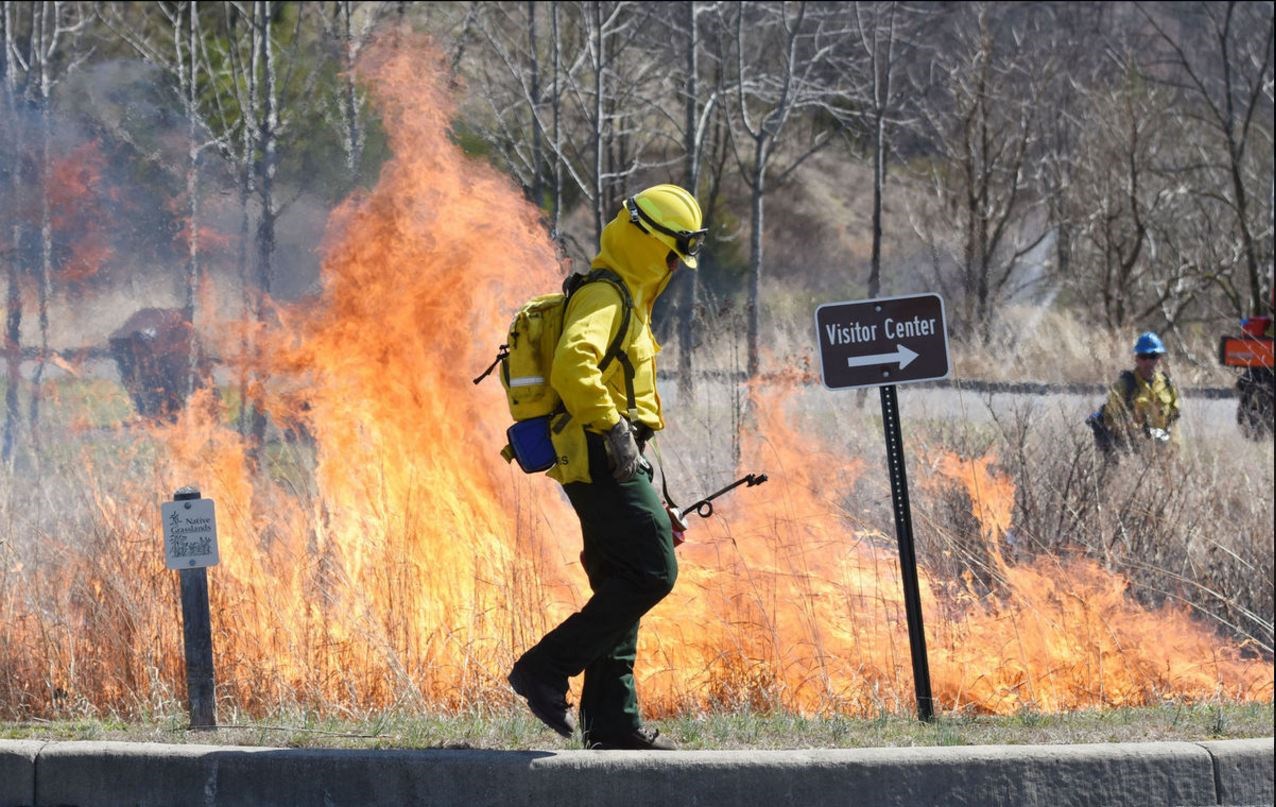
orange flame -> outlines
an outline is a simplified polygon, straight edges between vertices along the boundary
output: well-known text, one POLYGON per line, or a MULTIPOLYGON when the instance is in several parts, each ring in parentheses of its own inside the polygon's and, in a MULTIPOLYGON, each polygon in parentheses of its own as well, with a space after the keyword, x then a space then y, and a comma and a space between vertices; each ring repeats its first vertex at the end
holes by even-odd
MULTIPOLYGON (((268 337, 266 374, 295 379, 293 389, 276 383, 267 404, 278 423, 293 424, 313 441, 314 484, 301 492, 252 488, 238 436, 196 417, 205 407, 194 406, 170 435, 174 473, 212 475, 223 520, 225 586, 241 605, 231 637, 251 631, 263 645, 225 654, 250 666, 266 656, 279 683, 308 690, 324 702, 353 700, 368 704, 388 704, 404 698, 448 706, 484 698, 516 644, 527 644, 576 598, 537 548, 555 541, 544 534, 547 523, 562 523, 563 508, 538 504, 543 491, 499 460, 500 420, 477 415, 505 409, 498 383, 475 389, 471 371, 490 363, 513 301, 557 284, 562 271, 536 214, 491 167, 462 158, 447 137, 452 105, 441 88, 421 80, 421 64, 409 49, 373 48, 363 66, 380 101, 394 156, 373 192, 349 200, 331 216, 323 266, 324 294, 317 307, 278 308, 281 327, 268 337), (253 606, 255 618, 244 619, 244 605, 253 606)), ((299 460, 312 449, 304 437, 285 461, 299 460)))
MULTIPOLYGON (((747 512, 706 522, 707 542, 684 546, 682 576, 673 595, 653 613, 644 651, 661 657, 663 669, 648 673, 642 683, 672 707, 704 706, 704 702, 865 714, 913 708, 913 685, 899 568, 893 538, 857 529, 839 498, 865 470, 863 460, 836 456, 785 423, 783 395, 757 403, 761 421, 745 464, 774 469, 773 484, 750 492, 747 512)), ((966 487, 1005 594, 978 600, 970 591, 955 596, 922 565, 919 574, 933 695, 942 708, 1004 713, 1028 707, 1043 710, 1153 704, 1167 698, 1270 699, 1272 692, 1272 664, 1244 659, 1185 613, 1168 607, 1150 612, 1125 597, 1126 581, 1089 561, 1043 557, 1016 568, 1005 561, 999 545, 1011 528, 1015 486, 991 470, 993 457, 965 463, 947 454, 938 470, 966 487)))
POLYGON ((60 264, 60 278, 69 283, 83 282, 98 273, 113 254, 103 223, 108 220, 107 202, 101 176, 106 161, 96 140, 86 142, 51 164, 48 191, 52 225, 56 233, 69 240, 69 254, 60 264))
POLYGON ((1243 660, 1235 648, 1223 646, 1207 629, 1190 619, 1186 611, 1167 606, 1149 611, 1127 598, 1128 581, 1091 560, 1038 556, 1019 566, 1006 562, 1001 545, 1010 536, 1015 492, 1012 480, 991 470, 996 458, 990 456, 967 462, 947 454, 940 458, 939 471, 965 486, 1002 591, 968 603, 962 618, 940 626, 944 645, 935 694, 959 707, 965 703, 1000 713, 1027 706, 1050 711, 1080 707, 1146 705, 1168 698, 1205 699, 1221 696, 1238 699, 1271 698, 1271 663, 1243 660))

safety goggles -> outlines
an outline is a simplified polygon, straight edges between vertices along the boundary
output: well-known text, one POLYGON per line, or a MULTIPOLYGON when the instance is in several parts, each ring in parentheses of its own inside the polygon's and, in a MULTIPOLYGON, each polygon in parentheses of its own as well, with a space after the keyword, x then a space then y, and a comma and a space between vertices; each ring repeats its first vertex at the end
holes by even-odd
POLYGON ((630 221, 646 234, 651 234, 647 227, 644 227, 643 222, 653 229, 674 239, 676 249, 682 256, 696 258, 707 234, 707 229, 702 229, 695 231, 676 231, 665 227, 654 220, 638 205, 634 196, 626 199, 624 203, 629 213, 630 221))
POLYGON ((1162 358, 1162 354, 1146 353, 1144 354, 1136 354, 1136 358, 1140 360, 1158 360, 1162 358))

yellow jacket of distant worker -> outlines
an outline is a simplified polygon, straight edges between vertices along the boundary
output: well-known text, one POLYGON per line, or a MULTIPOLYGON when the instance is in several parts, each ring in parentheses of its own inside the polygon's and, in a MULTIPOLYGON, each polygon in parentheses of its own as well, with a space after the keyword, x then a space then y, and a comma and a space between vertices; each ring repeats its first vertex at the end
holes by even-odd
POLYGON ((1127 397, 1128 384, 1125 378, 1119 378, 1110 388, 1107 403, 1104 409, 1106 424, 1110 429, 1117 430, 1125 429, 1127 433, 1140 433, 1145 429, 1159 429, 1168 431, 1180 415, 1178 394, 1173 384, 1165 373, 1156 370, 1151 381, 1146 381, 1133 372, 1129 373, 1135 383, 1133 389, 1127 397))
POLYGON ((673 276, 666 265, 667 247, 632 224, 624 208, 603 230, 599 252, 590 266, 611 269, 624 281, 631 294, 633 306, 627 337, 621 344, 634 368, 635 411, 628 412, 623 363, 613 360, 603 373, 598 366, 623 320, 623 303, 616 288, 604 281, 585 284, 572 295, 564 319, 563 330, 552 364, 550 381, 571 417, 563 431, 551 435, 559 461, 547 474, 562 483, 590 482, 585 432, 605 433, 624 416, 658 431, 664 427, 660 398, 656 389, 655 355, 661 350, 649 326, 654 303, 673 276))

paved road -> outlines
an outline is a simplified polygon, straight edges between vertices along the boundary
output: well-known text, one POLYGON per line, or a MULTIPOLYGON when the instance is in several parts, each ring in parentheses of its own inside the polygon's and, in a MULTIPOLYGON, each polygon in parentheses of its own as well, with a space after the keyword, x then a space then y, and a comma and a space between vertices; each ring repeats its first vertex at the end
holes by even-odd
MULTIPOLYGON (((1103 402, 1107 389, 1104 385, 988 382, 977 380, 949 380, 900 385, 896 388, 903 422, 923 420, 961 420, 974 424, 985 424, 1021 413, 1039 423, 1043 421, 1085 430, 1084 418, 1103 402)), ((1186 440, 1202 437, 1230 436, 1240 438, 1235 419, 1236 403, 1234 387, 1210 387, 1206 388, 1181 388, 1183 419, 1180 427, 1186 440)), ((830 391, 815 380, 802 387, 799 406, 805 410, 855 411, 880 412, 878 389, 830 391)), ((740 396, 741 375, 724 373, 708 377, 697 386, 694 405, 729 409, 733 399, 740 396)), ((661 372, 661 396, 669 412, 679 412, 680 400, 675 376, 661 372)))
MULTIPOLYGON (((1034 417, 1046 417, 1080 425, 1086 416, 1102 402, 1106 387, 1098 384, 1050 384, 1038 382, 990 382, 972 379, 951 379, 943 381, 907 384, 897 387, 901 416, 906 421, 915 418, 963 419, 972 423, 989 423, 996 417, 1031 411, 1034 417)), ((1185 388, 1181 389, 1184 413, 1182 426, 1184 438, 1238 434, 1235 420, 1236 404, 1234 387, 1185 388)), ((804 405, 823 408, 858 407, 862 395, 865 406, 877 411, 877 389, 828 391, 815 379, 806 385, 802 396, 804 405)), ((704 377, 697 386, 697 399, 718 399, 726 404, 743 389, 741 373, 717 373, 704 377)), ((118 367, 105 351, 97 350, 76 357, 75 370, 80 376, 120 381, 118 367)), ((678 412, 679 400, 676 378, 667 371, 660 371, 661 396, 670 412, 678 412)), ((46 365, 45 379, 53 379, 70 375, 62 366, 46 365)), ((35 362, 29 359, 22 364, 23 375, 28 378, 35 372, 35 362)), ((229 375, 218 380, 230 384, 229 375)))

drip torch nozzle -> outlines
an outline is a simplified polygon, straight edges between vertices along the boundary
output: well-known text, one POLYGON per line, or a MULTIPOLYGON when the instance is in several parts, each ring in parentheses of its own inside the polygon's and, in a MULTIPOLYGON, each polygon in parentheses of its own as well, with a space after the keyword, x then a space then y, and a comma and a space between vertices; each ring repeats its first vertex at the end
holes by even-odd
POLYGON ((752 487, 766 482, 768 478, 765 474, 748 474, 723 488, 677 511, 680 519, 684 520, 689 514, 694 514, 707 519, 713 515, 714 510, 711 501, 741 485, 752 487))

